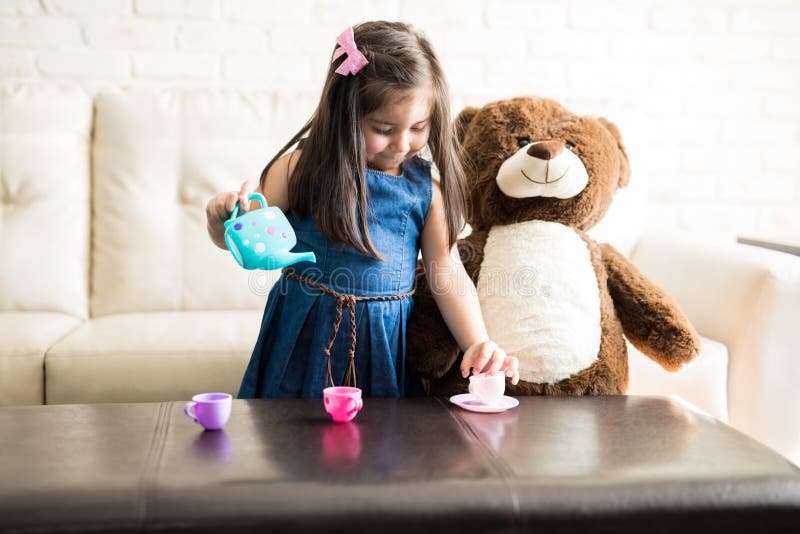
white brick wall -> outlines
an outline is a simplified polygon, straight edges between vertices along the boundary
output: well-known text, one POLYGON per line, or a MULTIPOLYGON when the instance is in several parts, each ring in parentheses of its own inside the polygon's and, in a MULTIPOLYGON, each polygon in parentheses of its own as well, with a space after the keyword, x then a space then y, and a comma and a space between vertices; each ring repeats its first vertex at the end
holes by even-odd
POLYGON ((712 0, 701 6, 692 1, 624 0, 294 0, 286 2, 263 0, 0 0, 0 80, 74 80, 91 90, 113 84, 148 85, 262 86, 275 89, 275 113, 281 117, 277 140, 294 132, 313 108, 336 35, 346 26, 366 19, 400 19, 414 23, 428 34, 441 55, 458 107, 519 94, 550 96, 581 113, 606 116, 619 125, 630 149, 635 186, 649 191, 649 225, 731 236, 745 234, 793 236, 800 240, 800 4, 795 0, 712 0))

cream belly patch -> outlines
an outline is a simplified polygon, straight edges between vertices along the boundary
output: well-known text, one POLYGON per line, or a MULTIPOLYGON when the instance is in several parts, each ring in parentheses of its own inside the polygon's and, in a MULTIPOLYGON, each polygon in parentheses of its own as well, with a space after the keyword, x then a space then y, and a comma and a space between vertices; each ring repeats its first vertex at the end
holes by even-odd
POLYGON ((483 315, 490 338, 510 355, 520 358, 520 379, 536 383, 556 383, 588 367, 597 360, 601 336, 599 287, 587 245, 573 229, 559 223, 538 221, 530 221, 511 225, 493 226, 487 238, 477 288, 483 315))

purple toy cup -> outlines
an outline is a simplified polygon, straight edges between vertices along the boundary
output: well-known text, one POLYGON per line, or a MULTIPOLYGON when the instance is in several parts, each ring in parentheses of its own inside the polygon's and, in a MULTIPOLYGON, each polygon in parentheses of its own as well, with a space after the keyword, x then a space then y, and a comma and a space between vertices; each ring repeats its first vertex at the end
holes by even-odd
POLYGON ((363 406, 362 393, 361 389, 353 387, 340 386, 338 387, 330 387, 323 389, 323 398, 325 408, 335 422, 348 422, 352 420, 363 406))
POLYGON ((187 416, 208 430, 216 430, 222 428, 227 421, 230 415, 232 402, 232 395, 225 393, 204 393, 193 396, 191 401, 185 404, 184 411, 187 416))

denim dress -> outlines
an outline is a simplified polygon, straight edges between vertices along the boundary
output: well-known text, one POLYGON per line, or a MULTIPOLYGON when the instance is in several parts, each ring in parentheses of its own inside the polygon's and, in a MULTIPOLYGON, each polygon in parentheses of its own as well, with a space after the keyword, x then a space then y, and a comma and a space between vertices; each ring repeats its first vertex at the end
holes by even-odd
MULTIPOLYGON (((317 263, 300 262, 286 268, 269 293, 261 324, 261 329, 238 393, 238 398, 320 398, 326 385, 326 359, 324 353, 336 315, 337 298, 286 275, 288 269, 339 294, 372 297, 404 294, 413 291, 421 234, 431 203, 431 163, 416 156, 402 163, 400 177, 369 169, 366 174, 369 194, 368 226, 372 242, 385 260, 380 261, 359 252, 350 246, 332 242, 324 237, 311 216, 300 219, 291 212, 286 214, 298 238, 293 252, 314 251, 317 263)), ((368 397, 395 397, 424 394, 420 382, 408 376, 405 368, 406 332, 409 317, 413 307, 413 299, 409 297, 396 300, 355 300, 356 345, 354 361, 358 387, 368 397)), ((342 385, 349 362, 351 329, 349 309, 344 308, 339 329, 330 351, 332 376, 335 385, 342 385)))

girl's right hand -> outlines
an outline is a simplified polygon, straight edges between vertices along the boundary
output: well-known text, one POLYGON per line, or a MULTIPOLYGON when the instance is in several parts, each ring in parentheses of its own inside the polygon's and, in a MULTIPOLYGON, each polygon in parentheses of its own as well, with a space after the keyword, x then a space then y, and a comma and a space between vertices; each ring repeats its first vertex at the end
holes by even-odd
POLYGON ((214 244, 223 249, 227 248, 224 241, 224 224, 230 216, 238 201, 240 213, 248 211, 250 203, 246 198, 254 189, 251 181, 245 181, 238 192, 234 191, 224 192, 217 195, 210 200, 206 206, 207 228, 210 238, 214 244))

